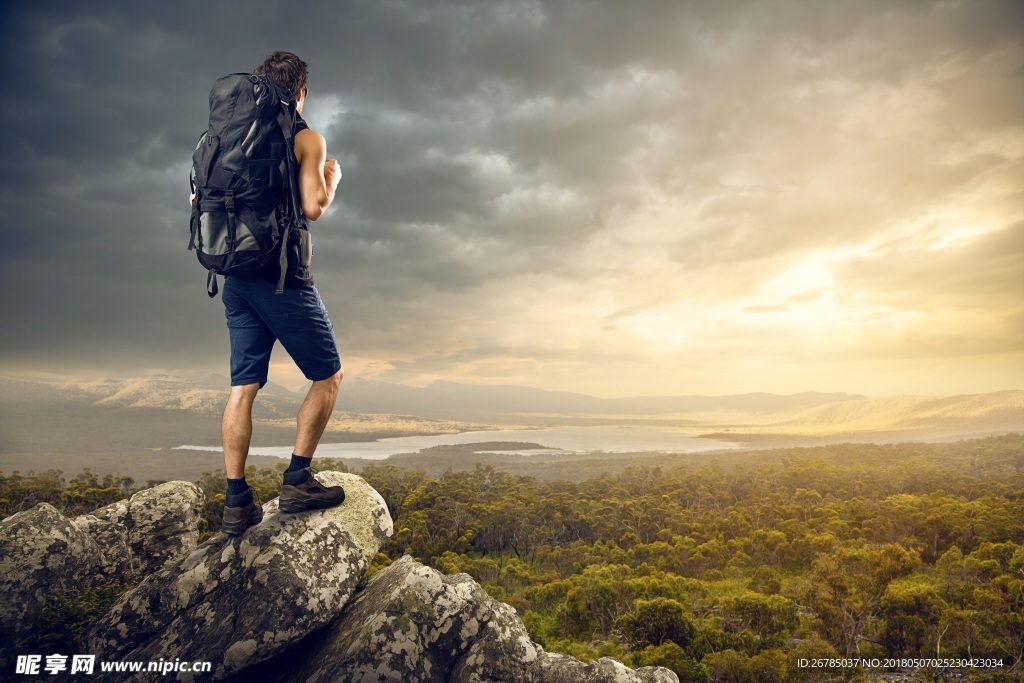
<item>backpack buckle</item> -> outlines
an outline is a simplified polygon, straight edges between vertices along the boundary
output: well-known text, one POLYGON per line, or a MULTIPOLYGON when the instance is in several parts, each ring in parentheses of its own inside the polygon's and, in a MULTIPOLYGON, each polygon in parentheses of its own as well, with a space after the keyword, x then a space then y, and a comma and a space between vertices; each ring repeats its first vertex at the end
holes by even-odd
POLYGON ((232 189, 225 191, 225 208, 230 212, 234 212, 234 198, 232 189))

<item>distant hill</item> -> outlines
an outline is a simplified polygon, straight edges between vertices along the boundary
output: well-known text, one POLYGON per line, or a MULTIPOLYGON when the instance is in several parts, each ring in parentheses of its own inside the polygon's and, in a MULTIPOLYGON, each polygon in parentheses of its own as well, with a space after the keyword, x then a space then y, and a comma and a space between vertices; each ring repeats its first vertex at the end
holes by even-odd
MULTIPOLYGON (((749 443, 751 447, 802 445, 848 441, 942 441, 1024 431, 1024 390, 945 397, 896 396, 872 399, 843 393, 751 394, 728 396, 664 396, 606 399, 580 394, 511 386, 485 386, 440 382, 422 388, 348 378, 344 384, 326 439, 330 441, 367 441, 385 437, 489 429, 499 425, 644 425, 682 428, 691 433, 749 443)), ((163 476, 188 462, 197 470, 220 468, 220 452, 169 450, 180 445, 220 447, 220 417, 230 383, 225 377, 214 375, 197 379, 162 376, 117 380, 47 382, 0 377, 0 471, 59 468, 72 473, 89 466, 98 472, 119 472, 127 461, 147 476, 163 476)), ((260 394, 254 408, 254 446, 284 446, 294 440, 294 419, 305 392, 270 384, 260 394)), ((542 442, 539 433, 527 440, 542 442)))
MULTIPOLYGON (((423 388, 356 378, 345 379, 336 407, 338 411, 361 414, 414 415, 430 419, 494 422, 534 422, 529 418, 559 416, 616 418, 645 417, 704 419, 708 416, 770 414, 840 402, 864 400, 864 396, 841 393, 806 392, 790 395, 759 393, 725 396, 655 396, 606 399, 582 394, 508 385, 476 385, 437 381, 423 388)), ((219 415, 223 408, 223 398, 230 380, 218 374, 199 379, 157 376, 120 380, 74 381, 43 385, 50 396, 90 400, 97 405, 182 410, 205 415, 219 415)), ((258 419, 290 417, 305 394, 304 390, 295 392, 269 382, 259 393, 254 415, 258 419)), ((29 384, 41 384, 14 380, 2 380, 1 384, 17 382, 21 392, 29 384)))
POLYGON ((970 436, 1024 430, 1024 390, 1013 390, 983 394, 940 397, 899 396, 832 403, 785 414, 765 416, 747 421, 743 427, 759 434, 832 435, 858 433, 928 433, 937 438, 941 436, 970 436))
POLYGON ((790 395, 759 393, 725 396, 656 396, 606 399, 583 394, 507 385, 476 385, 437 381, 423 388, 373 381, 354 379, 345 381, 338 403, 338 408, 353 412, 398 412, 436 418, 488 421, 512 421, 533 422, 528 418, 543 416, 638 417, 672 417, 698 419, 707 414, 769 414, 843 401, 864 400, 864 396, 841 393, 806 392, 790 395))
MULTIPOLYGON (((1024 390, 944 397, 896 396, 873 398, 845 393, 806 392, 789 395, 760 393, 720 396, 661 396, 610 398, 508 385, 475 385, 438 381, 422 388, 355 378, 345 380, 336 407, 339 417, 373 416, 378 427, 385 415, 406 423, 417 419, 472 422, 480 424, 534 424, 536 417, 547 423, 586 417, 608 423, 648 418, 653 423, 674 421, 770 434, 828 434, 869 431, 910 430, 1024 430, 1024 390)), ((117 380, 46 382, 0 377, 0 405, 8 418, 30 404, 50 412, 51 423, 59 423, 60 410, 71 407, 128 411, 168 411, 207 418, 220 416, 229 386, 228 378, 216 374, 194 380, 164 375, 117 380)), ((270 382, 260 392, 254 407, 254 419, 267 423, 291 422, 305 394, 270 382)))
MULTIPOLYGON (((345 380, 329 431, 330 440, 368 440, 384 436, 444 433, 503 425, 535 426, 641 424, 682 428, 762 444, 805 443, 809 438, 864 440, 935 440, 1024 430, 1024 390, 941 397, 899 396, 872 398, 853 394, 808 392, 786 395, 755 393, 725 396, 652 396, 601 398, 584 394, 514 386, 486 386, 437 381, 425 388, 355 379, 345 380)), ((33 456, 60 453, 116 454, 124 457, 185 444, 218 446, 220 417, 229 385, 226 377, 215 375, 199 378, 157 376, 119 380, 47 382, 0 377, 0 469, 4 469, 3 455, 33 456)), ((257 424, 253 445, 286 445, 294 436, 294 420, 304 393, 270 383, 258 394, 253 416, 257 424)))
MULTIPOLYGON (((97 406, 129 408, 148 408, 181 410, 195 414, 219 416, 223 412, 225 395, 229 387, 229 380, 215 375, 201 380, 189 380, 168 376, 158 376, 120 380, 105 380, 80 382, 70 381, 51 385, 51 396, 88 401, 97 406)), ((254 418, 259 419, 273 419, 294 416, 297 397, 282 386, 269 384, 262 390, 254 407, 254 418)))
MULTIPOLYGON (((220 419, 229 389, 228 378, 214 376, 198 379, 155 376, 120 380, 46 382, 0 377, 0 471, 59 468, 75 472, 86 466, 98 472, 119 472, 125 460, 144 460, 209 462, 208 470, 220 467, 221 453, 168 450, 183 445, 220 448, 220 419)), ((328 441, 371 441, 379 438, 420 434, 440 434, 484 428, 475 424, 397 415, 357 415, 336 411, 328 428, 328 441)), ((269 383, 255 401, 253 446, 287 446, 295 439, 295 419, 303 395, 269 383)), ((146 470, 153 475, 174 469, 161 465, 146 470)))

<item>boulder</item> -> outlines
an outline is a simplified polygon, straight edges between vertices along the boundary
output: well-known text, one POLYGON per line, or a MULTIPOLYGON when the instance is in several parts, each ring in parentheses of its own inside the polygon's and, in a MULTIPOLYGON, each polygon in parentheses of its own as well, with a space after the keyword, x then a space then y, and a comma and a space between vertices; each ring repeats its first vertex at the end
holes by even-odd
POLYGON ((106 578, 124 583, 130 583, 139 578, 140 560, 136 558, 128 541, 126 528, 116 522, 98 517, 92 514, 86 514, 70 519, 71 523, 90 537, 100 550, 102 558, 99 570, 106 578))
POLYGON ((105 569, 108 574, 124 582, 134 582, 189 554, 197 547, 199 534, 198 526, 205 497, 201 489, 195 484, 183 481, 172 481, 138 492, 129 499, 116 502, 73 520, 76 525, 89 533, 104 552, 106 559, 105 569))
MULTIPOLYGON (((310 633, 325 626, 339 614, 381 544, 392 534, 392 522, 384 500, 361 478, 352 474, 321 472, 316 477, 328 485, 343 485, 347 495, 343 505, 326 510, 289 515, 279 513, 277 499, 264 505, 265 519, 239 537, 216 535, 182 560, 169 563, 125 595, 83 635, 80 649, 107 661, 175 660, 212 661, 213 673, 195 675, 203 680, 220 680, 289 648, 310 633)), ((149 680, 145 674, 132 678, 120 674, 111 680, 149 680)), ((177 673, 177 680, 193 680, 190 673, 177 673)))
POLYGON ((20 512, 0 522, 0 659, 18 651, 19 644, 35 629, 48 593, 75 590, 100 575, 106 562, 104 555, 90 535, 75 525, 49 503, 42 503, 29 510, 20 512))
POLYGON ((346 683, 394 682, 413 683, 451 682, 468 683, 679 683, 675 674, 667 669, 650 667, 632 671, 616 660, 605 658, 589 665, 567 656, 547 653, 538 645, 533 643, 513 607, 493 599, 468 574, 445 575, 406 556, 374 575, 330 629, 308 640, 275 661, 247 674, 261 680, 346 683))
MULTIPOLYGON (((672 671, 663 667, 648 666, 632 670, 617 660, 607 657, 585 664, 567 655, 547 653, 541 663, 539 681, 546 683, 679 683, 678 676, 672 671)), ((479 677, 467 680, 480 681, 479 677)))

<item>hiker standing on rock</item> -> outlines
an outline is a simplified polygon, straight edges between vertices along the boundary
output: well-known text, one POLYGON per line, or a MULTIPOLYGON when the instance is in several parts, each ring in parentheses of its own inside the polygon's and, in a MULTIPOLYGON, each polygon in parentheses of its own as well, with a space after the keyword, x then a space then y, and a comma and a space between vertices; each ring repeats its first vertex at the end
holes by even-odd
POLYGON ((310 273, 311 243, 307 221, 317 221, 332 203, 341 174, 337 160, 327 158, 325 137, 309 129, 301 117, 307 94, 307 64, 290 52, 272 52, 253 74, 234 74, 218 80, 210 94, 210 127, 200 140, 193 158, 191 246, 209 272, 207 284, 210 297, 217 295, 216 275, 225 276, 222 295, 230 338, 231 390, 221 423, 227 486, 222 532, 237 536, 263 519, 263 512, 244 476, 252 429, 252 407, 258 391, 267 383, 271 350, 278 339, 312 385, 297 417, 297 435, 289 467, 285 470, 279 503, 282 513, 333 507, 345 499, 341 486, 326 487, 314 478, 309 464, 332 413, 343 373, 333 328, 310 273))

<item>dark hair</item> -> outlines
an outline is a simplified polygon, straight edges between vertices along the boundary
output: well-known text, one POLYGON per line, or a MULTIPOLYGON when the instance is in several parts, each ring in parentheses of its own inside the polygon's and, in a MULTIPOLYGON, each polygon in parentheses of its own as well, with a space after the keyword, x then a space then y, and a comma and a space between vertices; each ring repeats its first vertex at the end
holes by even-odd
POLYGON ((265 75, 291 92, 293 98, 297 99, 306 90, 308 75, 308 65, 293 53, 284 51, 276 51, 267 56, 263 63, 254 69, 255 75, 265 75))

